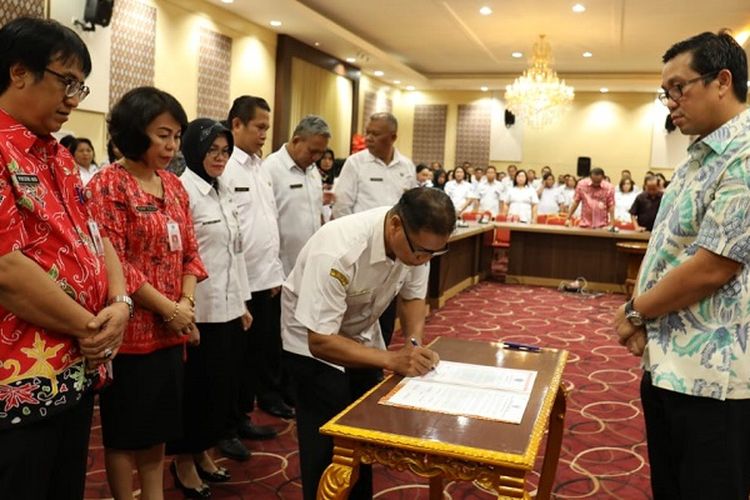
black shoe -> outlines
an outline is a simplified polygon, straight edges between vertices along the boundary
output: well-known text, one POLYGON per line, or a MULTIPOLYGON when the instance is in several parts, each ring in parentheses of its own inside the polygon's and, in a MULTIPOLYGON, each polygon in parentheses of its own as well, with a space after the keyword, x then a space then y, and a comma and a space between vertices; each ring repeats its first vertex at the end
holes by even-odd
POLYGON ((207 471, 200 466, 196 461, 195 466, 199 476, 203 480, 208 482, 219 483, 226 482, 231 479, 231 474, 226 468, 222 467, 217 467, 217 471, 211 472, 207 471))
POLYGON ((277 432, 273 427, 267 426, 253 425, 249 419, 244 419, 237 429, 237 431, 240 437, 253 440, 262 440, 271 439, 277 436, 277 432))
POLYGON ((259 403, 259 407, 265 412, 282 419, 293 419, 295 416, 295 410, 280 400, 274 403, 266 404, 259 403))
POLYGON ((204 484, 199 488, 188 488, 182 483, 177 474, 176 464, 173 460, 170 465, 170 471, 173 477, 175 486, 181 491, 186 498, 202 499, 211 497, 211 490, 208 485, 204 484))
POLYGON ((222 439, 217 443, 217 447, 224 456, 231 459, 239 461, 246 461, 251 457, 251 453, 238 438, 231 438, 229 439, 222 439))

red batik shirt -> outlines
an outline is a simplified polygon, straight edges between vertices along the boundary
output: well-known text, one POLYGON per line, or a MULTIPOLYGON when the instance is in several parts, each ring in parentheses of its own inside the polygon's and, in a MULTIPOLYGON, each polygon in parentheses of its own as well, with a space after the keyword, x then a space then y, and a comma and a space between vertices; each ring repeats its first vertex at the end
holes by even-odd
MULTIPOLYGON (((38 137, 0 109, 0 256, 19 251, 33 261, 73 299, 93 314, 105 307, 107 298, 107 277, 103 257, 96 254, 87 223, 91 218, 84 201, 81 181, 71 155, 51 137, 38 137)), ((16 427, 54 415, 77 403, 83 394, 99 381, 97 372, 87 373, 75 338, 62 332, 53 332, 24 321, 0 306, 0 430, 16 427)))
POLYGON ((581 216, 579 227, 601 228, 615 222, 609 220, 609 212, 615 205, 614 188, 611 184, 603 180, 598 187, 594 187, 590 178, 585 178, 578 183, 575 191, 574 200, 581 202, 581 216))
MULTIPOLYGON (((144 191, 136 179, 121 165, 116 163, 102 169, 86 186, 86 196, 90 201, 91 212, 101 228, 102 235, 108 237, 115 249, 123 266, 128 294, 132 295, 147 282, 170 300, 179 301, 182 293, 182 280, 184 275, 195 275, 199 282, 208 276, 200 257, 189 205, 189 197, 179 179, 173 174, 164 170, 157 171, 163 186, 164 197, 160 199, 144 191), (168 227, 169 222, 176 223, 179 228, 182 250, 171 249, 168 227)), ((142 354, 184 343, 188 338, 169 329, 161 316, 136 304, 134 316, 128 323, 120 353, 142 354)))

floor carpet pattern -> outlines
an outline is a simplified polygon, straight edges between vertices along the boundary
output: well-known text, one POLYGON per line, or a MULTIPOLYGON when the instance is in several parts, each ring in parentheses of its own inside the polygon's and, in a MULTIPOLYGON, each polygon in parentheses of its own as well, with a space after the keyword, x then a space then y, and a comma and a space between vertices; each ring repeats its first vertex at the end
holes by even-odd
MULTIPOLYGON (((564 437, 554 492, 556 499, 614 499, 633 500, 650 499, 649 474, 644 428, 638 387, 641 373, 639 362, 616 343, 611 323, 613 313, 624 301, 624 296, 607 294, 592 296, 562 293, 548 288, 482 282, 450 300, 443 308, 432 313, 426 324, 426 342, 441 335, 471 340, 507 340, 569 350, 569 358, 563 378, 569 393, 564 437)), ((254 422, 275 426, 280 433, 276 439, 264 442, 245 441, 254 454, 250 461, 243 463, 220 459, 221 465, 228 467, 233 475, 232 482, 212 486, 213 499, 301 499, 295 422, 280 420, 257 411, 252 415, 254 422)), ((375 498, 386 500, 428 499, 427 481, 409 474, 396 472, 375 466, 375 498)), ((86 499, 111 499, 105 476, 100 424, 97 412, 92 430, 86 489, 86 499)), ((474 484, 451 482, 445 488, 445 499, 486 499, 495 497, 474 484)), ((183 497, 174 487, 171 477, 165 472, 166 499, 177 499, 183 497)), ((534 495, 542 458, 540 454, 535 471, 528 475, 528 491, 534 495)), ((397 348, 403 341, 399 339, 392 347, 397 348)))

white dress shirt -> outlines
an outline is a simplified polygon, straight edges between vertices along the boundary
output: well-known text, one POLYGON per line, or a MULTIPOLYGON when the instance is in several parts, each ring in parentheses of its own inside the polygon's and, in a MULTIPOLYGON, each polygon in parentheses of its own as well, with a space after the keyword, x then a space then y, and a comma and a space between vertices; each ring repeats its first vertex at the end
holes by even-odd
POLYGON ((102 169, 98 166, 92 162, 87 170, 79 165, 77 165, 78 169, 79 175, 81 179, 83 186, 86 186, 94 176, 97 173, 102 169))
MULTIPOLYGON (((303 356, 313 357, 308 348, 308 330, 325 335, 341 335, 369 347, 385 349, 378 321, 380 315, 398 294, 405 300, 425 299, 429 274, 429 264, 412 267, 386 256, 384 236, 385 217, 391 207, 382 207, 328 222, 311 238, 302 250, 295 266, 282 289, 282 308, 281 327, 284 350, 303 356)), ((342 367, 328 363, 338 369, 342 367)))
POLYGON ((486 181, 476 186, 476 195, 479 200, 479 208, 480 212, 491 212, 493 217, 499 214, 500 208, 500 202, 506 197, 506 186, 501 182, 496 180, 491 183, 486 181))
POLYGON ((311 164, 303 170, 295 164, 287 149, 286 143, 280 149, 263 159, 263 167, 271 176, 275 201, 278 212, 278 223, 280 238, 280 257, 285 275, 290 273, 301 249, 308 240, 321 226, 323 211, 322 179, 315 164, 311 164))
POLYGON ((445 185, 444 192, 450 197, 456 211, 460 211, 465 205, 467 200, 476 198, 476 194, 474 190, 474 186, 468 181, 464 180, 459 183, 454 180, 450 180, 445 185))
POLYGON ((333 217, 337 218, 371 209, 377 207, 386 206, 391 207, 397 203, 404 192, 418 186, 416 178, 416 168, 410 159, 400 154, 398 150, 394 148, 393 160, 387 165, 381 160, 373 155, 367 150, 363 150, 348 157, 334 186, 336 200, 333 209, 333 217))
POLYGON ((518 216, 520 222, 528 223, 532 223, 532 206, 539 204, 539 199, 535 190, 529 186, 520 187, 514 186, 508 191, 506 203, 509 203, 507 216, 518 216))
POLYGON ((180 179, 189 196, 190 208, 201 258, 208 272, 208 278, 197 284, 195 292, 195 309, 196 323, 225 323, 240 317, 246 312, 245 302, 252 297, 246 278, 247 274, 242 244, 242 237, 237 207, 233 199, 233 192, 223 179, 219 177, 219 192, 190 169, 186 169, 180 179))
POLYGON ((262 168, 260 156, 254 155, 250 156, 239 148, 235 147, 221 178, 233 187, 235 201, 239 211, 241 229, 243 234, 244 251, 248 281, 251 292, 266 290, 282 285, 284 278, 284 274, 279 255, 279 234, 277 221, 278 217, 270 174, 262 168))
POLYGON ((639 193, 634 190, 624 193, 617 191, 615 193, 615 219, 624 222, 632 222, 630 211, 630 209, 639 193))
POLYGON ((560 206, 563 202, 563 198, 562 194, 558 188, 553 187, 551 188, 544 188, 539 196, 539 203, 537 213, 543 215, 560 214, 560 206))

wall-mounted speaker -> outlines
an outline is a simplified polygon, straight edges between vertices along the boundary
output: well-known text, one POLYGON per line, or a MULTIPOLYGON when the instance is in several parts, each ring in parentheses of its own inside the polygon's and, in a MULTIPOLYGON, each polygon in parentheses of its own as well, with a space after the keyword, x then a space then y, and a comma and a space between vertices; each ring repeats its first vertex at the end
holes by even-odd
POLYGON ((504 113, 504 120, 506 128, 509 128, 515 124, 515 120, 516 118, 514 114, 510 111, 506 109, 504 113))
POLYGON ((578 157, 577 162, 577 175, 579 178, 586 177, 590 176, 591 164, 591 157, 578 157))
POLYGON ((110 23, 114 6, 114 0, 86 0, 83 17, 83 21, 75 20, 75 24, 80 27, 85 31, 94 31, 97 24, 98 26, 107 27, 110 23))

